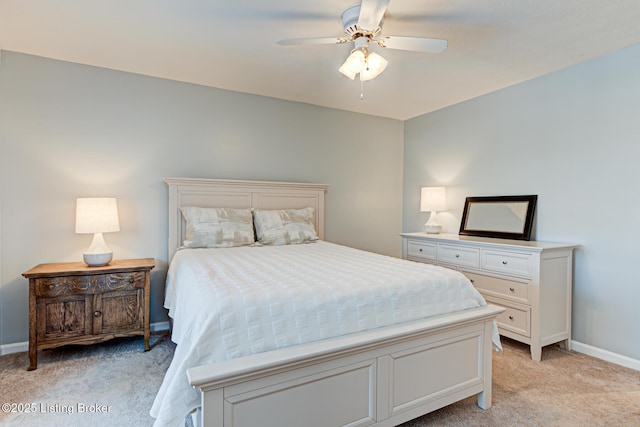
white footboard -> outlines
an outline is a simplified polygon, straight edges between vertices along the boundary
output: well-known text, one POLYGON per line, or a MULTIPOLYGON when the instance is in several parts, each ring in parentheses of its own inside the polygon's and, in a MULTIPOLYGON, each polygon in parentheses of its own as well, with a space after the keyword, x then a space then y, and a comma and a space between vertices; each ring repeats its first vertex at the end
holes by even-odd
POLYGON ((484 409, 491 407, 491 356, 494 319, 504 309, 494 306, 488 306, 416 322, 265 353, 194 368, 188 370, 189 382, 203 393, 199 424, 207 427, 302 426, 389 426, 396 425, 473 395, 478 395, 478 405, 484 409))

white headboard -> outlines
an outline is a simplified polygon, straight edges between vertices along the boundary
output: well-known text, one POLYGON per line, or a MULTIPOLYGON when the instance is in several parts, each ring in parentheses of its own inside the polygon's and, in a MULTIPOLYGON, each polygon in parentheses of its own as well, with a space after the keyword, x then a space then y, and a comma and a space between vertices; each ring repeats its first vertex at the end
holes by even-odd
POLYGON ((280 209, 314 207, 316 213, 315 220, 316 230, 320 239, 324 239, 324 194, 329 185, 323 184, 233 180, 186 178, 163 178, 169 187, 168 236, 168 260, 171 260, 175 252, 185 239, 185 223, 180 211, 183 206, 238 208, 280 209))

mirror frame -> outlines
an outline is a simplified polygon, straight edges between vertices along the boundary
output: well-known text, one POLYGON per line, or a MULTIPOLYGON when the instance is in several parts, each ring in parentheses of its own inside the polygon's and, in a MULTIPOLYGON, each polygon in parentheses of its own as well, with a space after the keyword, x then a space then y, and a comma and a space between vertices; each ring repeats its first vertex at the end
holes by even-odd
POLYGON ((521 240, 530 240, 537 199, 537 195, 523 195, 521 196, 501 196, 479 197, 467 197, 465 201, 464 209, 460 228, 459 235, 510 239, 521 240), (473 204, 490 203, 498 203, 501 202, 528 202, 523 231, 522 233, 517 233, 498 230, 480 230, 468 229, 466 225, 469 221, 470 208, 473 204))

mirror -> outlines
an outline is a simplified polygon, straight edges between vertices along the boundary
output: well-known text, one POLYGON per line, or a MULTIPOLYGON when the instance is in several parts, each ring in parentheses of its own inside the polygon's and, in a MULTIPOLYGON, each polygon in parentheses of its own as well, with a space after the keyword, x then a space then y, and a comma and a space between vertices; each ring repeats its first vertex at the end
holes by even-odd
POLYGON ((490 237, 524 240, 530 240, 533 221, 537 199, 537 195, 528 195, 524 196, 466 197, 459 235, 490 237))

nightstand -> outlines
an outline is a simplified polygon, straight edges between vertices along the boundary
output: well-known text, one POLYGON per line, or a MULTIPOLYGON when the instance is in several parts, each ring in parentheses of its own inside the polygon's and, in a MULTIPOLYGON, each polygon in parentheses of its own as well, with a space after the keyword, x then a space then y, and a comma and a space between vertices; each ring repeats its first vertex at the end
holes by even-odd
POLYGON ((154 258, 140 259, 114 260, 109 265, 100 267, 89 267, 82 262, 40 264, 22 274, 29 279, 29 351, 30 365, 28 370, 35 370, 37 366, 37 351, 72 344, 92 344, 118 337, 141 335, 144 337, 144 350, 149 351, 150 327, 149 319, 150 307, 150 272, 155 266, 154 258))

